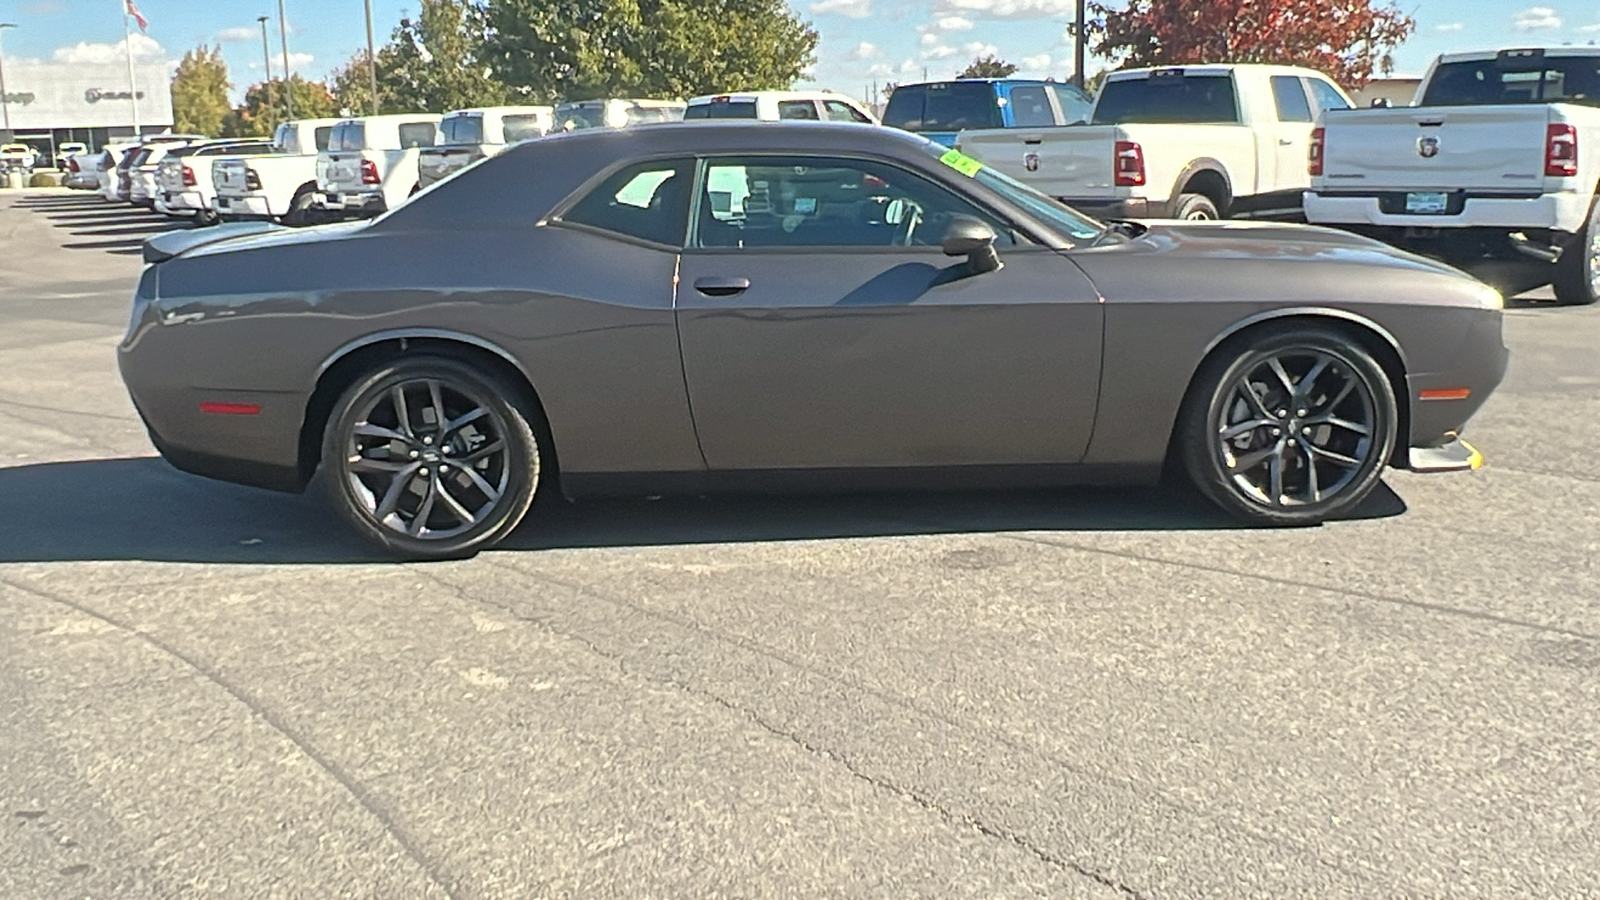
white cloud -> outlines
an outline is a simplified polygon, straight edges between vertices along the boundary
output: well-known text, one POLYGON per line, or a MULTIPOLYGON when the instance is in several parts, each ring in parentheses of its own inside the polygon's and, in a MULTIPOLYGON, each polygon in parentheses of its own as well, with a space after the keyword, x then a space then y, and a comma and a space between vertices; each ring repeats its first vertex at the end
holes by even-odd
POLYGON ((1578 32, 1589 34, 1596 33, 1600 33, 1600 23, 1596 23, 1579 27, 1578 32))
POLYGON ((837 15, 852 18, 868 18, 871 14, 871 0, 821 0, 809 6, 809 11, 815 15, 837 15))
POLYGON ((57 48, 52 55, 52 62, 74 65, 112 63, 126 61, 130 45, 135 63, 153 63, 169 61, 167 53, 159 43, 146 35, 135 33, 126 41, 111 43, 99 43, 79 42, 76 46, 57 48))
POLYGON ((961 52, 974 58, 986 56, 997 56, 999 53, 999 49, 996 45, 983 43, 984 42, 975 41, 962 45, 961 52))
POLYGON ((923 47, 931 47, 940 43, 940 38, 935 34, 930 32, 926 32, 921 35, 920 42, 923 47))
POLYGON ((972 20, 961 16, 951 15, 936 18, 932 25, 935 30, 942 32, 949 32, 970 30, 976 26, 972 20))
POLYGON ((859 61, 879 58, 883 55, 881 48, 869 42, 863 41, 850 51, 846 58, 853 61, 859 61))
POLYGON ((240 26, 225 29, 217 33, 214 40, 219 43, 231 43, 256 40, 260 34, 259 29, 246 26, 240 26))
POLYGON ((896 71, 894 67, 886 63, 878 63, 869 67, 867 71, 867 75, 874 78, 889 78, 893 76, 896 71))
POLYGON ((1524 31, 1545 30, 1554 30, 1562 27, 1563 21, 1552 7, 1531 7, 1517 13, 1513 19, 1513 26, 1518 30, 1524 31))
POLYGON ((312 54, 295 52, 289 55, 289 63, 291 72, 311 66, 315 59, 312 54))
POLYGON ((958 14, 979 18, 1010 19, 1033 19, 1054 18, 1073 15, 1075 5, 1074 0, 939 0, 935 10, 936 14, 958 14))
POLYGON ((938 44, 925 48, 921 53, 922 58, 926 60, 938 60, 951 58, 959 55, 962 52, 951 46, 938 44))
POLYGON ((1050 53, 1042 53, 1037 55, 1022 58, 1019 62, 1020 70, 1028 72, 1043 72, 1049 69, 1052 61, 1050 53))
POLYGON ((1464 23, 1456 22, 1436 26, 1434 30, 1438 32, 1459 32, 1464 30, 1464 23))

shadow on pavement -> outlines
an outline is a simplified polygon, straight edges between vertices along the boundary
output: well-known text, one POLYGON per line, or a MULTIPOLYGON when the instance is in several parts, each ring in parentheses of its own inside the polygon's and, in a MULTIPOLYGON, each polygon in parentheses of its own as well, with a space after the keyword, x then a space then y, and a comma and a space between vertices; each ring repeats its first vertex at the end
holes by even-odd
MULTIPOLYGON (((1189 493, 1143 488, 1029 491, 690 498, 600 501, 572 504, 544 499, 500 550, 657 546, 862 537, 1029 531, 1076 532, 1234 529, 1241 527, 1189 493)), ((0 469, 0 497, 6 498, 8 532, 0 541, 0 563, 90 560, 130 560, 249 564, 314 564, 371 562, 385 559, 354 538, 321 499, 253 490, 185 475, 155 457, 42 464, 0 469)), ((1403 514, 1407 506, 1385 484, 1350 518, 1375 519, 1403 514)))

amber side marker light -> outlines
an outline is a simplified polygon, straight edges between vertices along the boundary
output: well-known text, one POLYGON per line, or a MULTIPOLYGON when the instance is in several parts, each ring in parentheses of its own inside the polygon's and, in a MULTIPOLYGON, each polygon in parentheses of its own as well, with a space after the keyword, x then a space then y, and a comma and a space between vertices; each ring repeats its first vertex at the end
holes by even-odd
POLYGON ((1458 400, 1468 398, 1471 394, 1471 390, 1466 388, 1450 388, 1446 389, 1433 389, 1421 391, 1418 396, 1420 400, 1458 400))
POLYGON ((255 415, 261 412, 259 405, 238 403, 203 402, 199 405, 201 411, 205 413, 227 415, 255 415))

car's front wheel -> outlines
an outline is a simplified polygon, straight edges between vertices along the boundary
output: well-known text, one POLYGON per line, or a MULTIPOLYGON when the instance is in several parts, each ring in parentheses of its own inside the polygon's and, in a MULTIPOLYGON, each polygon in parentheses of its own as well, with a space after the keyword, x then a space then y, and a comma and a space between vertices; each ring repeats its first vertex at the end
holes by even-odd
POLYGON ((1179 450, 1188 474, 1203 494, 1229 513, 1250 523, 1281 526, 1314 525, 1353 509, 1375 489, 1397 442, 1398 416, 1395 394, 1380 364, 1362 347, 1333 330, 1292 326, 1261 331, 1207 360, 1182 413, 1179 450))
POLYGON ((526 514, 540 485, 541 450, 529 417, 514 400, 517 391, 457 360, 440 356, 398 359, 367 374, 346 390, 332 411, 324 435, 321 481, 325 491, 347 521, 364 537, 390 553, 410 559, 460 558, 491 546, 511 532, 526 514))

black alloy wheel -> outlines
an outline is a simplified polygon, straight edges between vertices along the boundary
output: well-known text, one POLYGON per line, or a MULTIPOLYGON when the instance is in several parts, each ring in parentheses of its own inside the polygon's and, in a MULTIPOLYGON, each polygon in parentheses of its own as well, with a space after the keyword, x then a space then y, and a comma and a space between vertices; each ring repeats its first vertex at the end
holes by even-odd
POLYGON ((1382 368, 1363 348, 1334 332, 1309 327, 1268 331, 1234 353, 1221 354, 1207 364, 1184 413, 1182 454, 1186 469, 1203 494, 1228 512, 1250 523, 1288 526, 1317 524, 1352 509, 1374 490, 1396 446, 1398 417, 1395 395, 1382 368))
POLYGON ((323 483, 342 514, 365 538, 393 554, 412 559, 460 558, 493 545, 514 529, 526 513, 540 485, 541 450, 528 416, 513 401, 515 391, 455 360, 441 357, 421 357, 394 361, 360 379, 341 398, 329 420, 323 447, 323 483))

